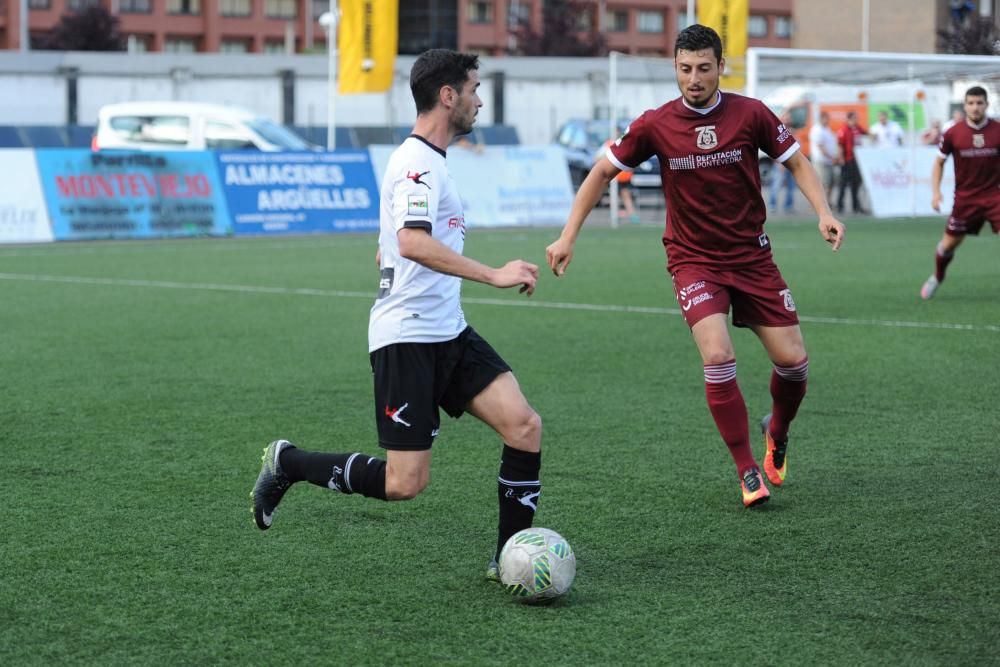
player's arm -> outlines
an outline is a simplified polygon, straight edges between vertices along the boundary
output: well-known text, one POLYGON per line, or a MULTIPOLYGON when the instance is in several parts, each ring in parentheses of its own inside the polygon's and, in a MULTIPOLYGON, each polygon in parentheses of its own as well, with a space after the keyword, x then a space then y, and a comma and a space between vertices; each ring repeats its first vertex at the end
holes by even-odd
POLYGON ((586 218, 600 200, 612 179, 622 171, 612 163, 607 157, 603 156, 594 165, 575 196, 568 219, 558 239, 546 248, 546 257, 548 265, 557 277, 564 274, 573 256, 573 247, 586 218))
POLYGON ((931 205, 934 210, 939 212, 942 196, 940 187, 942 182, 945 158, 938 154, 935 159, 932 169, 931 179, 932 195, 931 205))
POLYGON ((802 155, 800 151, 796 151, 784 162, 784 166, 792 173, 798 186, 819 216, 819 230, 824 239, 831 244, 834 251, 839 250, 845 238, 846 228, 833 214, 826 199, 825 190, 812 164, 802 155))
POLYGON ((538 266, 521 260, 513 260, 499 268, 490 267, 454 251, 432 237, 425 229, 417 227, 404 227, 399 230, 397 235, 401 257, 418 263, 437 272, 459 277, 501 288, 520 286, 520 292, 530 295, 534 292, 538 275, 538 266))

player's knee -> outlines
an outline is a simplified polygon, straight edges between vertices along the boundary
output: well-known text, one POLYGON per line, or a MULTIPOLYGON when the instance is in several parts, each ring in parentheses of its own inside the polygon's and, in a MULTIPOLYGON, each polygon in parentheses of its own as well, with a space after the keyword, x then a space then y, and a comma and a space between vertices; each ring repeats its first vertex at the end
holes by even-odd
POLYGON ((387 475, 386 482, 386 497, 390 500, 409 500, 414 498, 422 492, 429 484, 429 473, 418 475, 387 475))
POLYGON ((516 425, 512 428, 512 432, 508 438, 508 444, 524 451, 536 452, 540 450, 542 430, 542 420, 539 414, 529 407, 524 412, 516 425))
POLYGON ((728 363, 733 361, 735 357, 733 349, 718 348, 720 349, 710 350, 703 354, 704 359, 703 362, 705 366, 713 366, 728 363))

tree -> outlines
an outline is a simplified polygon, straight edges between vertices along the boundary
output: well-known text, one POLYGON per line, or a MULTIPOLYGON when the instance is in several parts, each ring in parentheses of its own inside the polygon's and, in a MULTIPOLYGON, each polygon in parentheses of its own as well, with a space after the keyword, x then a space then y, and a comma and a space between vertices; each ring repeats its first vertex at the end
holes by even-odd
POLYGON ((74 14, 64 14, 43 44, 43 49, 54 50, 99 51, 122 51, 126 47, 119 28, 119 19, 102 7, 92 5, 74 14))
POLYGON ((969 55, 1000 55, 1000 33, 995 26, 991 17, 985 17, 960 11, 965 7, 961 7, 957 10, 953 8, 951 25, 947 28, 938 31, 938 39, 941 50, 946 53, 969 55))
POLYGON ((550 0, 544 4, 541 32, 534 32, 526 19, 519 20, 513 32, 517 39, 517 51, 520 55, 533 56, 601 56, 607 54, 605 38, 597 31, 596 26, 591 26, 585 37, 580 37, 580 17, 592 12, 593 7, 578 0, 550 0))

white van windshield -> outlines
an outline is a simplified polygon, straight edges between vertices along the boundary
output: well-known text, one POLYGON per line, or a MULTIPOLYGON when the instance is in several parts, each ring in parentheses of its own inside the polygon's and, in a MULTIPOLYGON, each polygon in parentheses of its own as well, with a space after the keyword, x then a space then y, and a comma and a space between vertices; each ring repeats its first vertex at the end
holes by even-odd
POLYGON ((245 122, 250 128, 268 142, 284 150, 311 150, 311 145, 293 132, 282 126, 267 119, 258 118, 245 122))

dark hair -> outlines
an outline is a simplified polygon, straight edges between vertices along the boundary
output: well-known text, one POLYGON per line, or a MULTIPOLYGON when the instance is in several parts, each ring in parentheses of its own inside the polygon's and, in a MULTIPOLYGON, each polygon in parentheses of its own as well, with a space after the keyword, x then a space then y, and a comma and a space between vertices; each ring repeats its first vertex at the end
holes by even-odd
POLYGON ((479 67, 478 56, 445 49, 431 49, 421 54, 413 64, 410 75, 410 86, 418 114, 432 110, 437 103, 440 89, 445 86, 449 86, 459 91, 469 78, 468 72, 479 67))
POLYGON ((968 89, 965 93, 965 97, 973 96, 978 97, 982 97, 984 101, 988 101, 987 92, 983 87, 975 86, 968 89))
POLYGON ((721 39, 716 31, 709 27, 699 24, 693 24, 679 33, 675 44, 674 53, 675 59, 679 50, 696 51, 711 48, 717 61, 721 61, 723 48, 721 39))

